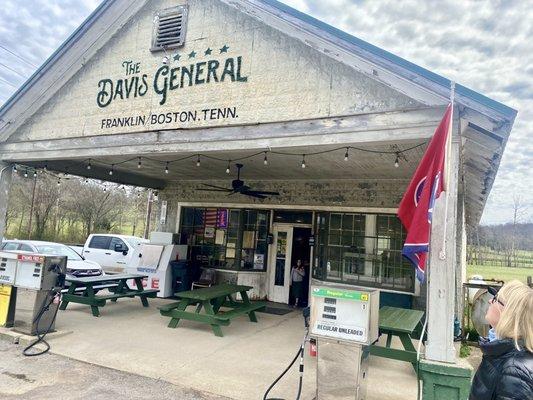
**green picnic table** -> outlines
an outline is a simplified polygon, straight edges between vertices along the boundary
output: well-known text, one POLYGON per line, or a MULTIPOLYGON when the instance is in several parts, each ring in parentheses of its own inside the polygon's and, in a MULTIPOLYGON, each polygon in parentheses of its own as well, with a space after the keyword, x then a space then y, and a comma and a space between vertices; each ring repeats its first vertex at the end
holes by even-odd
POLYGON ((131 297, 139 297, 144 307, 149 307, 147 297, 155 297, 158 291, 154 289, 145 290, 142 283, 143 279, 148 275, 132 274, 118 274, 90 277, 67 277, 66 280, 70 285, 66 293, 62 294, 62 302, 59 308, 65 310, 69 302, 90 305, 93 316, 100 317, 99 308, 105 306, 107 299, 116 302, 118 298, 131 297), (105 295, 95 295, 100 288, 105 288, 113 293, 105 295), (129 280, 135 281, 136 288, 130 288, 127 282, 129 280))
POLYGON ((379 311, 379 328, 380 332, 387 335, 386 346, 370 345, 370 354, 377 356, 409 362, 416 368, 416 349, 413 344, 412 340, 413 336, 420 325, 424 315, 424 311, 384 306, 379 311), (405 350, 391 348, 392 336, 398 336, 405 350))
POLYGON ((266 305, 262 302, 250 302, 247 291, 253 288, 249 286, 230 284, 221 284, 213 286, 189 291, 175 293, 175 296, 180 298, 180 301, 172 303, 159 307, 160 312, 162 316, 171 317, 168 328, 176 328, 180 319, 184 319, 194 321, 210 324, 215 335, 221 337, 223 336, 221 326, 226 326, 230 324, 230 320, 241 315, 247 314, 251 322, 257 322, 255 311, 261 309, 266 305), (189 305, 197 305, 194 312, 186 310, 189 305), (238 302, 234 298, 235 293, 240 293, 242 300, 238 302), (222 312, 221 307, 230 308, 222 312), (203 307, 205 313, 199 313, 203 307))

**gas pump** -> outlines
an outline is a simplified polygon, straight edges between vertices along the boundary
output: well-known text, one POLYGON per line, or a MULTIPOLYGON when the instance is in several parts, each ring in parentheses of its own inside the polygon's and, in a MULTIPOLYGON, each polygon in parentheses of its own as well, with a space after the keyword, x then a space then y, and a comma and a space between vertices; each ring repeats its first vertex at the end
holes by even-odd
POLYGON ((298 389, 296 400, 300 399, 302 389, 304 365, 304 349, 309 337, 316 342, 317 366, 317 397, 313 400, 364 400, 366 393, 366 380, 369 351, 369 346, 378 339, 379 305, 379 291, 364 289, 346 285, 336 285, 326 282, 314 281, 310 293, 311 300, 310 307, 303 309, 303 316, 306 329, 306 333, 298 351, 289 365, 268 388, 263 396, 263 400, 283 400, 268 397, 269 393, 296 362, 300 357, 300 373, 298 389))
POLYGON ((11 295, 15 301, 9 301, 14 309, 7 312, 14 314, 14 329, 22 333, 38 336, 38 340, 24 350, 24 355, 37 355, 43 353, 25 353, 37 343, 42 342, 49 348, 43 337, 55 328, 55 319, 59 305, 60 293, 64 286, 67 260, 66 256, 53 256, 29 254, 19 254, 7 252, 0 252, 0 284, 12 286, 11 295))
POLYGON ((359 289, 344 285, 332 285, 325 283, 311 286, 310 336, 316 340, 317 352, 317 400, 363 400, 366 395, 366 379, 369 354, 369 345, 378 339, 379 297, 379 292, 375 290, 359 289))
POLYGON ((151 232, 150 237, 150 242, 141 244, 139 250, 139 255, 132 265, 127 267, 128 273, 141 273, 147 275, 146 286, 151 289, 158 289, 157 297, 167 298, 174 295, 174 285, 170 263, 172 261, 183 261, 187 259, 187 245, 176 245, 178 234, 163 232, 151 232))

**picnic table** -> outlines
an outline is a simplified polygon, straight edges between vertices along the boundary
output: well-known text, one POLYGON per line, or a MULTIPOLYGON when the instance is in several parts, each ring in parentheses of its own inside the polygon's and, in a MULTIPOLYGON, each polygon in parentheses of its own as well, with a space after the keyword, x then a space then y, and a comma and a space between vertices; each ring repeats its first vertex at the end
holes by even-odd
POLYGON ((144 307, 149 307, 147 297, 155 297, 158 291, 154 289, 145 290, 142 283, 143 279, 148 275, 132 274, 118 274, 90 277, 67 277, 66 280, 70 285, 66 293, 63 294, 60 309, 65 310, 69 302, 91 305, 92 314, 96 317, 100 316, 98 307, 104 307, 108 299, 115 303, 119 298, 130 297, 139 297, 144 307), (102 288, 106 288, 113 293, 105 295, 96 295, 96 292, 102 288), (127 282, 129 280, 134 280, 136 288, 130 288, 127 282))
POLYGON ((385 306, 379 310, 379 327, 380 333, 387 334, 386 346, 370 345, 370 354, 377 356, 409 362, 416 368, 416 350, 412 342, 414 336, 421 323, 424 313, 423 311, 385 306), (405 350, 391 348, 392 336, 398 336, 405 350))
POLYGON ((175 293, 175 296, 180 298, 180 301, 172 303, 159 307, 160 312, 162 316, 171 317, 168 328, 176 328, 180 319, 184 319, 194 321, 210 324, 215 335, 221 337, 223 336, 221 326, 226 326, 230 324, 230 320, 241 315, 247 314, 251 322, 257 322, 255 311, 260 309, 265 306, 264 302, 250 302, 247 291, 253 288, 249 286, 230 284, 223 284, 210 287, 175 293), (194 313, 185 309, 190 305, 197 305, 194 313), (242 300, 238 302, 234 298, 235 293, 240 293, 242 300), (221 307, 230 308, 222 312, 221 307), (199 313, 203 307, 205 313, 199 313))

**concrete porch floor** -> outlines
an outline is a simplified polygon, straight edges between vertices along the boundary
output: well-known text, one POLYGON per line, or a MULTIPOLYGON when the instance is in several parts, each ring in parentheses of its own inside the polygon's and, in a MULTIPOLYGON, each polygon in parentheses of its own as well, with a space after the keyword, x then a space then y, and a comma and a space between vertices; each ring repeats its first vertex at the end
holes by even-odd
MULTIPOLYGON (((78 360, 165 381, 197 390, 238 399, 262 399, 266 389, 288 364, 295 354, 304 334, 303 319, 299 310, 282 316, 257 313, 259 323, 251 323, 246 316, 233 320, 229 326, 223 328, 224 338, 216 337, 208 325, 189 321, 181 321, 176 329, 166 328, 170 318, 160 316, 157 306, 169 301, 164 299, 150 299, 150 308, 143 308, 138 299, 121 299, 116 303, 109 303, 101 309, 101 315, 98 319, 91 315, 89 306, 70 303, 66 311, 59 311, 56 326, 57 330, 73 332, 68 334, 50 339, 51 352, 78 360)), ((416 398, 416 376, 410 364, 371 356, 368 378, 367 400, 411 400, 416 398)), ((295 398, 298 380, 298 368, 296 364, 271 393, 269 397, 295 398)), ((316 358, 310 357, 306 346, 305 373, 302 400, 314 399, 316 387, 316 358)), ((392 345, 399 348, 399 342, 392 345)))

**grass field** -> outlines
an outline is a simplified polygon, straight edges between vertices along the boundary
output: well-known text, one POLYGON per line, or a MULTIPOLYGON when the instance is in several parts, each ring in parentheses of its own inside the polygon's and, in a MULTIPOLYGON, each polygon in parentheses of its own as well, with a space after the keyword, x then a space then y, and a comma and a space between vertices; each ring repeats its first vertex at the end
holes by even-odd
POLYGON ((473 275, 480 275, 486 279, 497 279, 505 281, 516 279, 526 283, 527 276, 533 276, 533 268, 511 268, 495 266, 475 265, 467 265, 467 280, 473 275))

